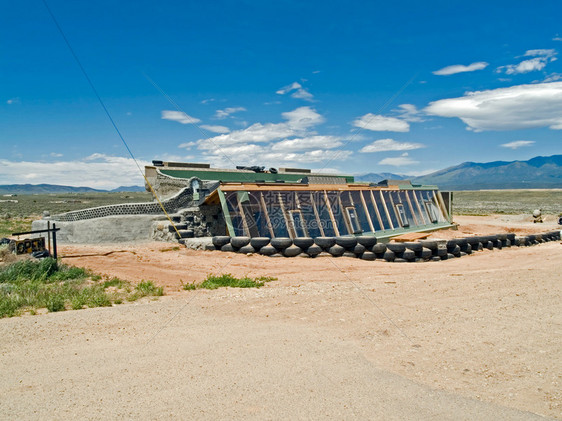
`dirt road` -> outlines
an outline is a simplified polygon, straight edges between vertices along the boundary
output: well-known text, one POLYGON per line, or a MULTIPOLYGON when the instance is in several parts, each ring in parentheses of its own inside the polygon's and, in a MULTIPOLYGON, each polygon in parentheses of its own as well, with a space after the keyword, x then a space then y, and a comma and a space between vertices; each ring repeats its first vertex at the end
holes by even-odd
POLYGON ((67 257, 64 261, 130 280, 150 279, 166 286, 168 295, 157 300, 103 308, 0 320, 0 419, 118 418, 257 419, 530 419, 536 416, 562 418, 562 298, 561 243, 551 242, 532 247, 485 251, 458 259, 439 262, 399 264, 344 258, 290 259, 171 249, 169 245, 155 243, 123 247, 121 253, 110 246, 62 248, 67 257), (279 278, 260 289, 181 290, 181 283, 204 279, 208 272, 251 276, 268 275, 279 278))

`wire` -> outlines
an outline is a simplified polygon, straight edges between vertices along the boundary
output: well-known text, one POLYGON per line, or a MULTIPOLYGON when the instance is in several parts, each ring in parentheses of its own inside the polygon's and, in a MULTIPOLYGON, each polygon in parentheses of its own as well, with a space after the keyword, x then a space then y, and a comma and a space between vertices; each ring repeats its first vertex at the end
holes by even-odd
POLYGON ((61 35, 73 57, 87 81, 115 130, 144 179, 146 184, 162 209, 167 218, 172 225, 178 236, 181 239, 181 235, 153 188, 137 161, 128 145, 106 106, 85 69, 71 45, 63 30, 46 1, 47 0, 42 0, 43 3, 61 35))

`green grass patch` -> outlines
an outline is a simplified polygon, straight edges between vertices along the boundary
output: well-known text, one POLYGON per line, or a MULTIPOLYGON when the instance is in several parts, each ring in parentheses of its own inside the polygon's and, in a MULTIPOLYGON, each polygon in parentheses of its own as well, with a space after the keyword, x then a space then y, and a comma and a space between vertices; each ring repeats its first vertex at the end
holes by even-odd
POLYGON ((31 230, 31 226, 32 218, 12 217, 10 216, 0 217, 0 238, 11 236, 12 233, 19 232, 26 232, 31 230))
POLYGON ((0 318, 16 316, 26 312, 34 315, 38 309, 45 308, 50 312, 63 311, 69 309, 78 309, 109 306, 123 303, 125 299, 132 302, 144 296, 160 296, 164 293, 162 287, 156 287, 151 281, 143 281, 133 289, 129 282, 115 278, 104 280, 98 275, 92 274, 85 269, 61 264, 51 258, 39 260, 23 260, 0 268, 0 318))
POLYGON ((184 290, 207 289, 216 289, 221 287, 244 288, 259 288, 265 285, 266 282, 274 281, 278 278, 270 277, 263 277, 251 278, 246 276, 242 278, 237 278, 230 274, 217 275, 208 275, 204 281, 198 284, 194 283, 186 284, 183 287, 184 290))

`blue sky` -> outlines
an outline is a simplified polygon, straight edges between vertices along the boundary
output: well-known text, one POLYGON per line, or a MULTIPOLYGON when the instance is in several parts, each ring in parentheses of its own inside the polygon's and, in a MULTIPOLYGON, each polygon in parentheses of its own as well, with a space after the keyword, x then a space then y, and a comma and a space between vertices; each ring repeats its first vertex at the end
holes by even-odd
MULTIPOLYGON (((252 165, 301 167, 355 174, 383 172, 418 175, 466 161, 525 160, 534 156, 560 154, 562 122, 562 2, 551 1, 531 4, 527 1, 464 2, 448 1, 419 2, 247 1, 229 2, 153 1, 73 1, 49 0, 49 5, 141 166, 153 159, 208 162, 216 166, 252 165), (149 77, 178 104, 180 111, 150 83, 149 77)), ((0 183, 49 183, 107 188, 144 182, 83 76, 41 1, 2 2, 0 58, 0 183)))

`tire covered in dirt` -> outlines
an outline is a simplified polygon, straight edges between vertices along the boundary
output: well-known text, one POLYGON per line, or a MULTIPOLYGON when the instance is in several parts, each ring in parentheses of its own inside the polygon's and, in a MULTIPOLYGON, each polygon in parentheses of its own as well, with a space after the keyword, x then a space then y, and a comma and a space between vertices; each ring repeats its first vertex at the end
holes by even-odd
POLYGON ((345 252, 345 248, 337 244, 334 245, 328 249, 328 253, 335 257, 339 257, 343 255, 345 252))
POLYGON ((406 242, 404 244, 406 248, 416 253, 421 253, 423 247, 421 243, 419 242, 406 242))
POLYGON ((300 247, 293 245, 291 245, 283 250, 282 254, 286 257, 293 257, 297 256, 302 253, 302 249, 300 247))
POLYGON ((358 237, 357 238, 357 243, 363 246, 367 249, 368 249, 372 248, 376 243, 377 245, 377 238, 373 236, 360 236, 358 237))
POLYGON ((436 255, 442 258, 442 257, 447 256, 447 248, 445 247, 438 247, 436 255))
POLYGON ((212 237, 212 242, 214 246, 218 249, 219 249, 230 242, 230 236, 216 236, 212 237))
POLYGON ((291 239, 287 237, 279 237, 271 239, 270 243, 273 247, 279 251, 282 251, 291 246, 293 243, 291 239))
POLYGON ((230 243, 223 245, 220 249, 221 251, 226 252, 235 252, 235 250, 230 243))
POLYGON ((404 259, 408 261, 413 261, 416 257, 416 252, 410 249, 408 249, 401 253, 399 257, 404 259))
POLYGON ((378 255, 378 254, 382 254, 386 252, 387 250, 387 248, 385 244, 383 243, 376 243, 371 249, 372 252, 378 255))
POLYGON ((336 242, 336 244, 340 246, 345 248, 347 250, 352 250, 355 246, 357 243, 357 239, 356 237, 346 236, 340 236, 335 238, 336 242))
POLYGON ((306 254, 307 254, 311 257, 315 257, 322 253, 322 248, 319 246, 315 244, 312 245, 306 249, 306 254))
POLYGON ((322 248, 324 250, 328 250, 328 249, 336 244, 336 241, 334 237, 315 237, 314 240, 315 244, 322 248))
POLYGON ((396 257, 395 253, 391 250, 388 250, 384 252, 383 259, 389 262, 393 262, 394 261, 396 257))
POLYGON ((248 244, 238 249, 238 252, 243 254, 254 253, 256 252, 256 250, 252 245, 248 244))
POLYGON ((429 260, 432 256, 433 255, 433 251, 431 249, 423 247, 421 252, 420 255, 421 258, 425 260, 429 260))
POLYGON ((420 243, 424 249, 425 248, 432 250, 436 250, 438 246, 438 245, 437 241, 431 240, 421 240, 420 243))
POLYGON ((400 243, 390 242, 386 244, 387 249, 395 253, 402 253, 406 250, 406 246, 402 243, 400 243))
POLYGON ((370 251, 366 251, 361 255, 361 259, 365 260, 372 261, 376 259, 376 254, 370 251))
POLYGON ((302 238, 297 238, 293 239, 293 243, 294 245, 299 247, 304 250, 308 249, 308 248, 314 244, 314 239, 310 237, 300 237, 302 238))
POLYGON ((249 244, 257 250, 259 250, 270 243, 270 238, 266 237, 252 237, 249 244))
POLYGON ((251 238, 246 236, 235 236, 237 237, 232 237, 230 242, 232 246, 234 249, 238 249, 247 245, 250 243, 251 238))
POLYGON ((275 254, 278 252, 276 248, 270 245, 266 245, 259 250, 259 252, 261 255, 270 256, 275 254))
POLYGON ((353 249, 352 251, 355 255, 360 256, 367 250, 366 247, 360 244, 357 244, 353 249))

